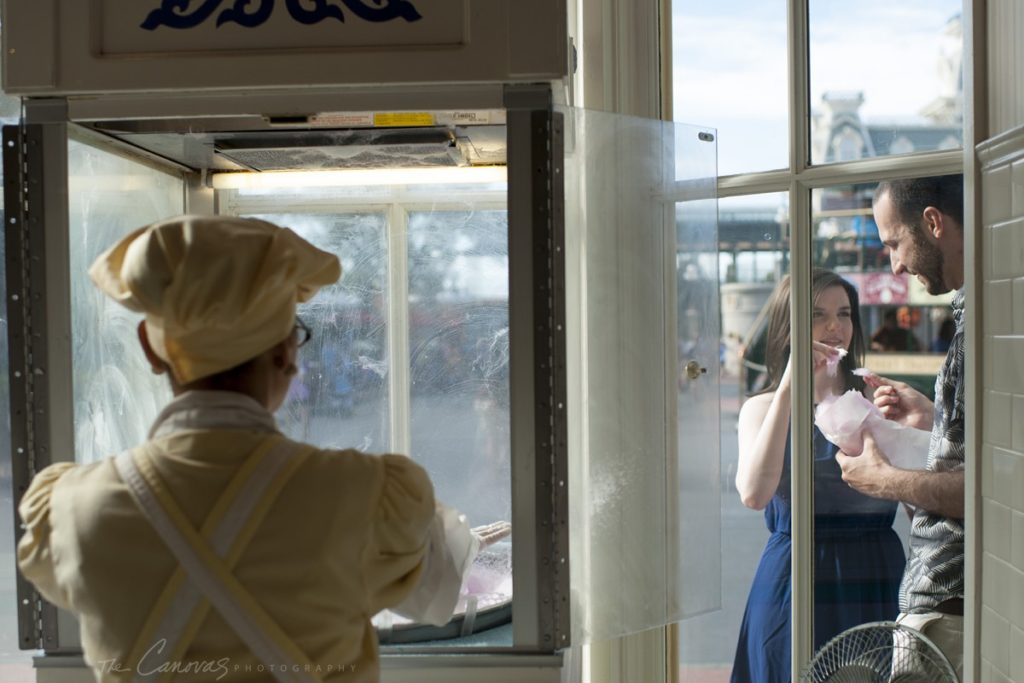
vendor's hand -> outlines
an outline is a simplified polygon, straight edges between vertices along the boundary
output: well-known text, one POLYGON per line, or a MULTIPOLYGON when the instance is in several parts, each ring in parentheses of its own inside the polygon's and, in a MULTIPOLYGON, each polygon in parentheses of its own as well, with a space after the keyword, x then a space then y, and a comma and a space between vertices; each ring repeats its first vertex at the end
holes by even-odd
POLYGON ((490 524, 473 528, 470 530, 479 540, 481 549, 488 547, 511 535, 512 528, 510 523, 506 521, 501 521, 490 524))
POLYGON ((869 496, 886 499, 890 497, 887 486, 895 469, 886 456, 878 447, 876 441, 869 432, 865 429, 863 441, 863 449, 860 455, 852 456, 841 451, 836 455, 836 459, 842 471, 842 477, 845 482, 857 491, 869 496))
POLYGON ((934 405, 928 398, 906 383, 892 380, 872 374, 864 377, 866 384, 874 389, 874 404, 886 418, 910 427, 931 431, 934 419, 934 405))

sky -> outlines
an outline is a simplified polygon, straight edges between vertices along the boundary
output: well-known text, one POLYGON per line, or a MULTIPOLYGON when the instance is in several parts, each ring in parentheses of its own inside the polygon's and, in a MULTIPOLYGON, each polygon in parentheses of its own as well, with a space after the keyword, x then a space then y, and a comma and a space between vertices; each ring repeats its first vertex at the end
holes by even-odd
MULTIPOLYGON (((786 0, 673 0, 674 105, 675 120, 718 128, 720 175, 784 167, 788 161, 786 0)), ((865 99, 860 112, 865 121, 879 123, 919 123, 919 110, 941 93, 938 62, 943 48, 943 28, 961 9, 961 0, 810 0, 811 107, 815 107, 825 91, 862 91, 865 99)))

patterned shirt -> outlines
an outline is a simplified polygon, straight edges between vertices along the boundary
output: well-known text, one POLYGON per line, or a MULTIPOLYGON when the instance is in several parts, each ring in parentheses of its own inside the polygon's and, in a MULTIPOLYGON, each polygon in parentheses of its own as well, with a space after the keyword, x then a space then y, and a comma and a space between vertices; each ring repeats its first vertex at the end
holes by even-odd
MULTIPOLYGON (((922 613, 932 611, 941 601, 964 596, 964 520, 944 517, 918 508, 914 514, 910 536, 910 555, 900 590, 900 610, 906 613, 922 613)), ((965 293, 962 287, 955 295, 952 304, 956 330, 944 363, 937 376, 935 387, 934 419, 928 457, 927 470, 939 472, 962 470, 965 466, 965 396, 964 365, 965 293)))

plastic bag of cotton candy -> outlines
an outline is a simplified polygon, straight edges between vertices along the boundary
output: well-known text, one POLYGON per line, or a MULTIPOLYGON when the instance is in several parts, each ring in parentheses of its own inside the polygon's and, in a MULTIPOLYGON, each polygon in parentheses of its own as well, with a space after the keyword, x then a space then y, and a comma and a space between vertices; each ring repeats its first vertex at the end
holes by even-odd
POLYGON ((895 466, 905 469, 924 469, 926 465, 931 433, 927 431, 908 427, 886 419, 871 401, 855 390, 850 390, 840 396, 830 395, 817 406, 815 413, 815 423, 827 439, 848 455, 860 455, 863 449, 863 437, 865 430, 871 433, 881 450, 895 466))

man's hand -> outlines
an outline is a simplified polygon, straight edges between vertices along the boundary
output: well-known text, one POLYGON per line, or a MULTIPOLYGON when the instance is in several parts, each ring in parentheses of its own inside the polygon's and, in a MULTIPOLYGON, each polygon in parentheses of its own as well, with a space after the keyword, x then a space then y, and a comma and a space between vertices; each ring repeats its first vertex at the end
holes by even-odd
POLYGON ((510 523, 506 521, 501 521, 490 524, 473 528, 470 530, 479 540, 481 549, 488 547, 511 535, 512 528, 510 523))
POLYGON ((939 472, 925 470, 906 470, 893 466, 869 433, 864 433, 864 450, 860 456, 850 456, 841 452, 835 456, 842 470, 843 480, 856 490, 873 497, 902 502, 940 516, 960 520, 964 519, 964 469, 939 472))
POLYGON ((865 430, 861 455, 851 456, 843 452, 837 453, 836 459, 842 470, 842 479, 856 490, 866 495, 878 498, 896 500, 890 487, 894 476, 899 470, 892 465, 886 456, 878 447, 872 435, 865 430))
POLYGON ((864 377, 865 383, 874 389, 874 404, 882 413, 884 417, 910 427, 925 430, 931 430, 934 419, 934 404, 925 396, 906 383, 895 381, 872 374, 864 377))

